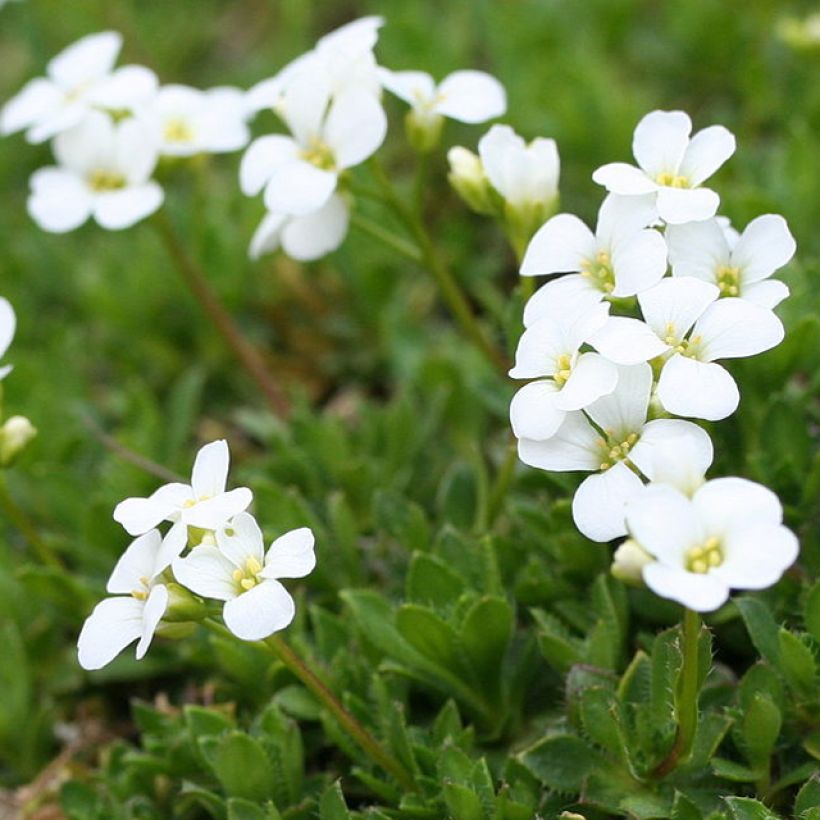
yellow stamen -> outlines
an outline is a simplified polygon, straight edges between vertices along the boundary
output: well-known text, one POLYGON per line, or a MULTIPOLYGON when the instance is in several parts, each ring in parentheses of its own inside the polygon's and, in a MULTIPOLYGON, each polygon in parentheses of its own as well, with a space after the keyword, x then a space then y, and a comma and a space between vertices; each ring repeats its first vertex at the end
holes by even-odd
POLYGON ((240 581, 240 585, 245 591, 252 589, 256 584, 256 580, 251 578, 244 578, 240 581))
POLYGON ((675 173, 666 171, 661 173, 656 176, 655 180, 659 185, 676 188, 691 188, 691 183, 687 177, 675 174, 675 173))
POLYGON ((174 143, 189 143, 193 141, 194 137, 194 132, 190 125, 183 118, 172 118, 165 123, 163 131, 164 141, 174 143))
POLYGON ((126 177, 118 172, 106 169, 95 169, 88 175, 87 180, 89 185, 94 191, 101 192, 121 189, 125 187, 126 183, 126 177))

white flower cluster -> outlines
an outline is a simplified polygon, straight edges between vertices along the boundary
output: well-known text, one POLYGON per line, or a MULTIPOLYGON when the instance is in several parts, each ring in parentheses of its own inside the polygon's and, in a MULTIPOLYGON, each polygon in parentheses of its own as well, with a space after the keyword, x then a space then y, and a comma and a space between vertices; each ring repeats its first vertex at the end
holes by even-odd
POLYGON ((514 395, 509 413, 522 462, 547 471, 589 471, 573 498, 573 517, 581 533, 601 543, 629 534, 633 538, 620 553, 621 564, 640 565, 644 582, 658 594, 705 612, 724 604, 730 588, 755 589, 773 584, 797 556, 797 539, 781 525, 782 509, 767 489, 740 479, 703 480, 713 456, 712 444, 703 427, 677 416, 714 421, 728 417, 739 405, 739 388, 721 360, 755 355, 778 345, 785 329, 772 309, 789 294, 786 285, 769 277, 792 258, 796 245, 782 216, 766 215, 753 220, 739 236, 717 212, 719 196, 702 185, 734 151, 734 137, 722 126, 707 127, 690 138, 691 122, 686 113, 654 111, 637 125, 632 148, 639 168, 619 162, 603 166, 592 177, 608 189, 594 232, 572 214, 557 214, 532 237, 520 270, 524 277, 562 273, 535 292, 524 308, 524 329, 510 376, 531 380, 514 395))
POLYGON ((222 615, 226 627, 242 640, 261 640, 286 627, 296 614, 293 599, 278 579, 302 578, 315 567, 314 536, 308 528, 295 529, 277 538, 265 552, 262 533, 254 517, 246 511, 253 498, 248 488, 226 489, 230 453, 224 439, 203 446, 195 458, 190 485, 175 483, 164 485, 147 498, 128 498, 115 508, 114 517, 134 539, 117 563, 107 584, 107 591, 115 595, 98 604, 83 626, 78 643, 79 662, 85 669, 100 669, 136 639, 136 658, 143 658, 162 619, 190 620, 193 599, 181 586, 198 596, 223 602, 222 615), (172 524, 163 536, 158 528, 164 521, 172 524))
POLYGON ((248 118, 244 93, 235 88, 218 88, 205 92, 180 85, 160 86, 153 71, 137 64, 114 68, 123 38, 112 30, 83 37, 48 62, 46 76, 32 80, 0 110, 0 135, 24 131, 29 142, 40 143, 53 138, 52 148, 57 164, 36 171, 30 181, 29 213, 43 230, 60 233, 76 229, 91 217, 103 228, 115 230, 129 227, 157 210, 163 202, 163 190, 152 177, 160 157, 186 157, 198 154, 237 151, 249 142, 248 118))

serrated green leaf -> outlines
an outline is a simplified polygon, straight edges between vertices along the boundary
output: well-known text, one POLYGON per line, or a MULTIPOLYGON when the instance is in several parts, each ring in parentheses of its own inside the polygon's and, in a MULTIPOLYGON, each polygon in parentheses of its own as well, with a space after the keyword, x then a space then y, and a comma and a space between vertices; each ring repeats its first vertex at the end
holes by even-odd
POLYGON ((319 814, 320 820, 349 820, 352 816, 349 811, 342 791, 340 781, 337 780, 326 789, 322 795, 319 806, 319 814))
POLYGON ((280 817, 279 813, 271 803, 267 808, 263 808, 257 804, 241 798, 232 798, 227 801, 227 820, 276 820, 280 817))
POLYGON ((627 751, 625 747, 620 718, 618 710, 619 705, 617 699, 612 691, 599 687, 591 687, 584 690, 581 694, 579 707, 581 722, 585 736, 598 746, 608 751, 618 759, 625 760, 627 751))
POLYGON ((719 777, 735 782, 754 782, 759 779, 759 772, 748 767, 730 760, 716 757, 712 759, 711 766, 714 773, 719 777))
POLYGON ((487 596, 475 602, 466 613, 459 632, 459 639, 477 679, 476 684, 490 693, 491 697, 498 696, 502 679, 503 663, 506 651, 513 633, 514 621, 514 611, 505 599, 487 596))
POLYGON ((780 820, 779 816, 773 813, 762 803, 751 798, 735 797, 725 797, 724 799, 730 809, 732 820, 780 820))
POLYGON ((273 797, 274 783, 274 772, 269 758, 261 744, 254 738, 242 732, 232 731, 211 748, 207 756, 214 773, 229 796, 244 798, 253 801, 260 801, 273 797))
POLYGON ((574 665, 582 661, 582 642, 570 633, 556 617, 546 611, 535 609, 532 613, 539 629, 536 634, 539 648, 547 661, 551 665, 560 673, 565 673, 574 665))
POLYGON ((812 809, 816 809, 820 808, 820 772, 809 779, 800 789, 795 800, 793 813, 796 818, 803 818, 805 813, 812 809))
POLYGON ((519 755, 521 762, 547 787, 568 792, 579 792, 588 776, 597 766, 602 765, 601 756, 587 743, 574 735, 557 735, 543 739, 519 755))
POLYGON ((812 652, 798 636, 782 627, 779 633, 780 661, 780 667, 789 686, 801 696, 808 698, 816 696, 816 663, 812 652))
POLYGON ((782 725, 782 716, 778 707, 766 693, 758 693, 751 701, 743 716, 741 726, 741 733, 745 746, 746 755, 753 769, 762 771, 769 769, 769 762, 782 725))
POLYGON ((396 626, 399 633, 406 642, 433 662, 461 676, 465 673, 464 667, 459 661, 459 652, 457 635, 453 627, 431 610, 415 604, 403 604, 396 613, 396 626))
POLYGON ((750 597, 738 597, 734 602, 741 614, 752 642, 759 653, 775 667, 779 666, 780 649, 778 635, 778 627, 767 606, 761 600, 750 597))
POLYGON ((185 723, 191 736, 196 740, 199 736, 210 735, 218 735, 225 731, 234 727, 234 720, 223 711, 215 709, 211 709, 188 703, 184 708, 185 723))
POLYGON ((676 791, 670 820, 703 820, 703 814, 696 804, 680 791, 676 791))
POLYGON ((465 581, 443 561, 436 556, 427 553, 417 552, 412 557, 407 576, 406 589, 407 598, 412 602, 435 607, 445 608, 452 605, 465 590, 465 581))
POLYGON ((451 817, 466 820, 484 820, 485 816, 480 797, 468 786, 450 781, 445 781, 442 790, 443 796, 451 817))

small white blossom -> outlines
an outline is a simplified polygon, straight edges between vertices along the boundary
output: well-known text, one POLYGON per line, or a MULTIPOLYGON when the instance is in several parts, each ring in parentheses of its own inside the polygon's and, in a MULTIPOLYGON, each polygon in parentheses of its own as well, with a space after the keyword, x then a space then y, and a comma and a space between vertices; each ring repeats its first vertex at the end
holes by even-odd
POLYGON ((448 150, 447 157, 449 165, 448 181, 470 208, 478 213, 491 216, 496 210, 491 193, 490 185, 481 160, 478 155, 462 146, 454 146, 448 150))
POLYGON ((8 417, 0 428, 0 466, 9 466, 27 446, 32 439, 37 435, 37 430, 28 418, 18 415, 8 417))
MULTIPOLYGON (((5 355, 13 339, 16 328, 16 315, 9 301, 3 297, 0 297, 0 360, 5 355)), ((13 365, 7 364, 0 367, 0 381, 13 369, 13 365)))
POLYGON ((30 181, 31 191, 28 201, 29 214, 42 229, 50 232, 61 233, 75 229, 92 217, 102 227, 112 230, 127 228, 157 210, 163 202, 163 192, 160 186, 150 178, 158 159, 157 146, 150 133, 136 120, 131 118, 116 124, 106 114, 91 110, 78 125, 57 135, 53 144, 54 153, 59 165, 42 168, 33 174, 30 181))
POLYGON ((611 163, 598 168, 593 175, 593 180, 611 192, 628 196, 656 194, 658 212, 661 219, 670 224, 677 224, 708 219, 715 215, 720 200, 718 195, 710 189, 702 187, 702 183, 715 173, 735 151, 735 137, 723 126, 710 126, 691 136, 692 124, 688 115, 681 111, 654 111, 644 117, 636 128, 633 139, 633 153, 639 167, 623 163, 611 163))
POLYGON ((197 594, 224 601, 223 618, 228 629, 239 638, 251 641, 263 639, 289 625, 296 613, 293 599, 278 579, 305 577, 315 567, 314 536, 308 528, 293 530, 276 539, 265 553, 262 534, 254 518, 246 513, 241 513, 216 531, 216 545, 197 545, 185 558, 177 558, 173 563, 174 575, 179 582, 197 594))
POLYGON ((139 661, 147 652, 156 629, 168 605, 168 589, 158 579, 170 563, 161 556, 162 539, 158 530, 153 529, 134 540, 119 560, 105 589, 118 597, 107 598, 98 604, 85 622, 78 640, 78 657, 80 665, 87 670, 99 669, 113 660, 126 646, 138 639, 136 656, 139 661))
POLYGON ((774 272, 788 263, 795 253, 796 244, 785 220, 779 215, 767 214, 752 220, 734 242, 730 242, 721 224, 716 219, 669 227, 666 235, 673 275, 695 277, 715 284, 720 290, 721 296, 737 297, 769 309, 773 308, 789 295, 789 289, 784 283, 769 278, 774 272))
POLYGON ((782 525, 782 508, 776 496, 763 486, 743 479, 730 477, 708 481, 690 498, 670 486, 651 485, 627 503, 626 516, 628 531, 641 548, 656 559, 643 567, 643 578, 648 587, 661 597, 672 599, 693 610, 704 612, 713 611, 725 603, 731 589, 763 589, 777 582, 783 573, 797 558, 799 547, 795 534, 782 525))
POLYGON ((78 124, 91 109, 98 108, 117 110, 131 110, 154 93, 157 87, 157 79, 153 72, 142 66, 128 65, 114 71, 113 67, 122 45, 122 36, 115 32, 107 31, 83 37, 48 62, 46 77, 32 80, 0 110, 0 133, 4 135, 27 129, 27 139, 33 143, 40 143, 78 124))
POLYGON ((314 212, 303 216, 294 216, 269 212, 265 216, 251 239, 249 254, 252 259, 276 250, 280 245, 286 254, 292 258, 301 261, 309 261, 317 259, 337 249, 343 241, 347 233, 349 221, 349 209, 343 197, 334 193, 321 208, 314 212))
POLYGON ((129 534, 138 535, 147 532, 163 521, 174 522, 163 541, 160 560, 166 564, 183 551, 187 542, 189 526, 214 531, 235 515, 247 509, 253 498, 251 490, 243 487, 225 491, 230 459, 227 441, 218 440, 202 447, 197 454, 193 467, 191 484, 170 483, 159 488, 148 498, 129 498, 119 503, 114 511, 114 519, 124 527, 129 534))

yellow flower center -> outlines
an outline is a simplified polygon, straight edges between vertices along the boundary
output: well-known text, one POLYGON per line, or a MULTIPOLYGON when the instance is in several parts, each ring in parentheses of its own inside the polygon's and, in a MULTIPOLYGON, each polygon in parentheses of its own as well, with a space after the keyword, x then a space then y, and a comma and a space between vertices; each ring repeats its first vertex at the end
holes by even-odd
POLYGON ((659 173, 655 178, 656 183, 662 186, 677 188, 691 188, 691 183, 687 177, 678 175, 672 172, 667 171, 659 173))
POLYGON ((126 179, 124 175, 118 172, 105 169, 96 169, 88 175, 88 184, 94 191, 101 192, 121 189, 126 186, 126 179))
POLYGON ((138 580, 142 588, 136 588, 131 591, 132 597, 140 601, 145 601, 148 597, 148 588, 151 580, 146 576, 141 576, 138 580))
POLYGON ((630 451, 639 439, 639 435, 635 432, 631 433, 619 442, 612 430, 607 430, 604 437, 600 437, 596 443, 601 454, 601 462, 598 469, 605 471, 621 461, 626 461, 630 467, 627 457, 630 451))
POLYGON ((705 541, 702 545, 689 549, 686 553, 685 558, 685 568, 690 572, 700 574, 705 574, 712 568, 720 566, 724 560, 724 556, 721 548, 720 541, 717 537, 711 537, 705 541))
POLYGON ((258 573, 262 570, 263 566, 254 556, 250 556, 246 560, 243 568, 238 568, 233 571, 232 577, 239 588, 240 593, 251 589, 259 583, 258 573))
POLYGON ((572 365, 572 358, 570 354, 562 354, 556 358, 556 369, 553 377, 558 387, 562 387, 570 377, 572 365))
POLYGON ((718 268, 716 276, 716 283, 720 291, 720 295, 724 297, 735 297, 739 295, 740 291, 740 267, 734 267, 722 266, 718 268))
POLYGON ((335 159, 332 151, 330 147, 317 137, 312 137, 309 146, 301 152, 301 158, 323 170, 335 170, 335 159))
POLYGON ((194 132, 190 125, 183 119, 178 117, 167 120, 164 126, 163 133, 164 141, 172 143, 189 143, 193 141, 194 137, 194 132))
POLYGON ((599 290, 609 294, 614 290, 615 284, 615 279, 610 254, 602 250, 597 252, 593 259, 583 259, 581 266, 581 274, 590 279, 594 286, 599 290))

